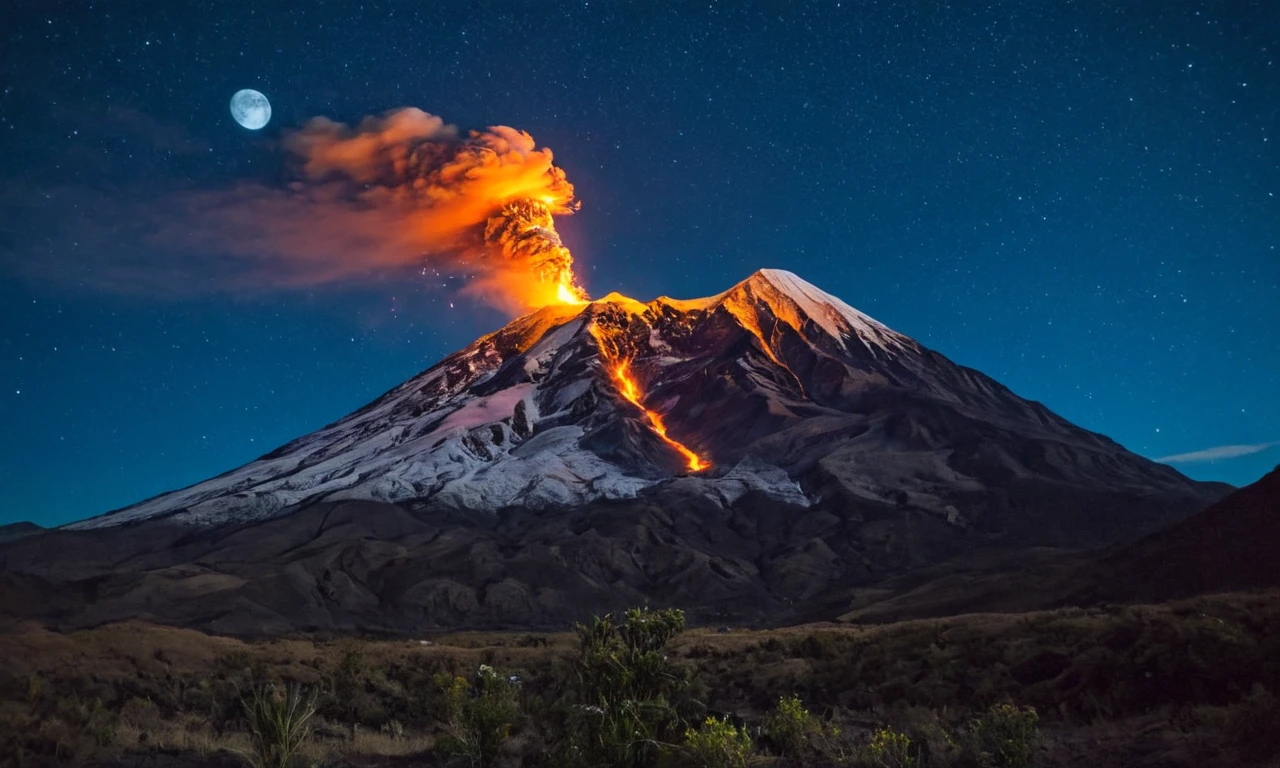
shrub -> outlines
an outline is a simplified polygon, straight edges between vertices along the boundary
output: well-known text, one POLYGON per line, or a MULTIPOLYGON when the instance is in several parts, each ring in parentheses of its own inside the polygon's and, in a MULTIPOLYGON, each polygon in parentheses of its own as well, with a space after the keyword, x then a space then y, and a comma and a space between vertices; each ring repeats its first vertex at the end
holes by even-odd
POLYGON ((777 705, 767 714, 764 727, 766 733, 783 754, 797 755, 803 751, 810 734, 821 730, 822 724, 804 705, 798 695, 780 697, 777 705))
POLYGON ((1235 745, 1246 758, 1255 761, 1264 761, 1280 754, 1280 701, 1260 684, 1255 684, 1252 692, 1239 703, 1231 708, 1226 718, 1224 730, 1228 743, 1235 745))
POLYGON ((881 768, 915 768, 918 762, 918 748, 914 748, 910 739, 905 733, 899 732, 887 727, 883 727, 874 731, 868 750, 872 764, 881 768))
POLYGON ((833 659, 838 658, 839 654, 837 650, 834 636, 828 632, 816 632, 807 636, 797 644, 794 653, 798 656, 816 659, 833 659))
POLYGON ((27 677, 26 696, 26 700, 29 707, 35 707, 39 701, 44 688, 43 679, 36 675, 31 675, 27 677))
POLYGON ((146 743, 153 739, 164 723, 165 719, 159 708, 152 700, 134 697, 126 701, 119 709, 118 719, 126 729, 131 729, 138 743, 146 743))
POLYGON ((894 722, 911 741, 912 753, 919 765, 929 768, 946 768, 960 762, 961 754, 960 746, 952 735, 951 730, 936 711, 922 708, 908 707, 901 711, 894 722))
POLYGON ((269 687, 256 687, 249 699, 241 699, 249 729, 253 752, 246 756, 252 768, 287 768, 293 757, 310 736, 310 721, 316 711, 316 694, 293 684, 282 695, 269 687))
POLYGON ((397 720, 392 719, 382 725, 380 729, 381 733, 395 740, 399 740, 404 738, 405 734, 404 725, 397 720))
POLYGON ((764 727, 765 732, 781 754, 796 759, 841 763, 846 761, 845 751, 839 741, 842 732, 838 726, 824 722, 809 711, 797 695, 782 696, 776 705, 766 716, 764 727))
POLYGON ((353 640, 348 640, 341 644, 339 660, 336 668, 333 673, 333 679, 335 690, 341 695, 363 685, 366 675, 367 666, 365 660, 363 651, 359 643, 353 640))
POLYGON ((443 693, 444 715, 447 737, 441 740, 441 747, 446 753, 467 759, 471 766, 489 766, 494 765, 510 732, 511 726, 518 714, 517 685, 514 679, 505 678, 487 665, 481 665, 472 683, 462 676, 438 675, 436 681, 443 693))
POLYGON ((685 745, 697 764, 706 768, 744 768, 753 751, 753 744, 745 726, 741 728, 736 727, 726 719, 708 717, 699 729, 687 728, 684 735, 685 745))
POLYGON ((270 667, 266 659, 259 655, 253 655, 242 649, 236 649, 220 656, 215 661, 215 665, 219 671, 220 676, 225 679, 246 680, 254 687, 263 687, 267 685, 270 679, 270 667))
POLYGON ((51 751, 56 761, 74 764, 85 761, 89 756, 102 753, 105 749, 114 746, 116 738, 117 719, 98 697, 91 701, 76 696, 71 698, 56 700, 52 717, 39 717, 31 724, 35 731, 31 740, 36 752, 51 751))
POLYGON ((581 647, 576 664, 576 699, 568 725, 569 731, 568 760, 576 763, 636 768, 654 763, 663 749, 681 735, 682 713, 690 687, 689 676, 669 660, 666 646, 684 627, 684 613, 678 610, 635 609, 628 610, 622 623, 615 622, 611 614, 594 618, 590 625, 576 625, 581 647))
POLYGON ((986 713, 972 721, 968 735, 967 750, 969 757, 985 768, 1029 768, 1039 740, 1038 715, 1034 708, 1005 704, 992 706, 986 713))
POLYGON ((323 713, 328 718, 345 721, 350 724, 353 736, 357 724, 376 724, 381 718, 382 712, 376 700, 368 691, 370 674, 363 650, 358 641, 348 640, 341 643, 338 661, 329 674, 329 688, 331 695, 326 699, 323 713))

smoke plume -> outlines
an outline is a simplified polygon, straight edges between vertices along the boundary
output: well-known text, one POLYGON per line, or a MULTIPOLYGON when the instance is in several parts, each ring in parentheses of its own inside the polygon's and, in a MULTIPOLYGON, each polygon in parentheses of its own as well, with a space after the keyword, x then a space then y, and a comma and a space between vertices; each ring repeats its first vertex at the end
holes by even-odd
POLYGON ((412 267, 469 279, 467 291, 509 311, 518 312, 549 304, 587 299, 574 274, 572 257, 555 230, 554 217, 578 210, 573 188, 547 148, 538 148, 530 134, 504 125, 461 134, 456 127, 414 107, 365 118, 355 128, 318 116, 282 140, 295 178, 283 188, 252 184, 191 196, 180 232, 166 227, 156 238, 216 245, 245 266, 243 279, 256 284, 303 286, 355 279, 412 267))

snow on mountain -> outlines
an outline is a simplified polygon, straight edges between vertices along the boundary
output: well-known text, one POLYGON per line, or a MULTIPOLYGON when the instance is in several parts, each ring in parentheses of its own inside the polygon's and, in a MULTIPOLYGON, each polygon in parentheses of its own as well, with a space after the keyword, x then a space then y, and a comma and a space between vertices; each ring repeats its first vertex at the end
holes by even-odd
POLYGON ((910 490, 911 502, 957 526, 976 513, 961 513, 941 486, 990 483, 992 477, 1050 476, 1057 481, 1188 493, 1183 476, 1135 457, 1107 439, 1075 427, 1036 403, 1024 401, 981 373, 962 368, 795 276, 782 270, 762 270, 723 294, 701 300, 658 299, 647 304, 614 294, 583 306, 554 306, 514 320, 346 417, 221 476, 67 527, 84 530, 160 518, 200 527, 268 519, 320 501, 378 500, 482 513, 510 508, 547 509, 663 492, 689 493, 730 506, 750 492, 803 508, 821 493, 889 502, 910 490), (652 419, 623 396, 609 361, 624 355, 647 409, 660 419, 670 436, 712 462, 710 470, 688 477, 678 453, 655 432, 652 419))

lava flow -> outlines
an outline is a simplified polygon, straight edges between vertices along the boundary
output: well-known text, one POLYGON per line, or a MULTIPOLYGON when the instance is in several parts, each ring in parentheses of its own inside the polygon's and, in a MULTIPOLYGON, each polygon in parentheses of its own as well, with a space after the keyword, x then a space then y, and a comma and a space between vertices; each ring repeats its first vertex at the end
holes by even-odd
POLYGON ((630 372, 630 360, 625 357, 612 355, 609 350, 612 345, 608 344, 599 325, 593 325, 590 332, 598 340, 602 356, 621 393, 626 400, 641 410, 654 433, 683 456, 690 472, 700 472, 710 467, 710 462, 704 460, 695 452, 667 434, 667 428, 660 415, 644 406, 641 400, 642 394, 638 384, 630 372))

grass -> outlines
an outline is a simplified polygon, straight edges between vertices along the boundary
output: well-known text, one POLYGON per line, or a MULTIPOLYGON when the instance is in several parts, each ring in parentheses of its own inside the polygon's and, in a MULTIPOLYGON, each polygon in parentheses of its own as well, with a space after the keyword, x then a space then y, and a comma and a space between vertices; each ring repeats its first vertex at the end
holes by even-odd
MULTIPOLYGON (((1280 593, 1213 596, 1155 606, 1120 606, 1013 614, 983 614, 881 625, 826 624, 758 631, 697 629, 680 634, 671 645, 673 658, 694 670, 707 713, 759 728, 781 698, 796 694, 815 715, 866 746, 878 728, 890 727, 917 742, 932 728, 961 728, 994 704, 1013 703, 1036 708, 1044 738, 1037 759, 1046 764, 1135 765, 1162 755, 1168 765, 1210 764, 1220 752, 1241 765, 1280 757, 1280 744, 1269 737, 1280 680, 1280 593)), ((150 753, 167 753, 191 766, 213 758, 229 761, 252 748, 239 700, 256 685, 305 686, 320 691, 312 740, 300 749, 301 763, 343 762, 369 766, 400 758, 430 764, 440 732, 438 674, 473 675, 481 663, 519 676, 522 719, 513 729, 512 742, 527 754, 538 754, 556 735, 555 723, 578 646, 573 633, 454 633, 411 639, 292 637, 248 641, 132 622, 61 634, 30 623, 4 627, 0 637, 0 764, 22 754, 25 765, 91 763, 150 753), (339 682, 345 695, 331 695, 339 682)))
POLYGON ((317 694, 294 683, 287 686, 282 693, 270 687, 257 687, 242 703, 251 738, 252 750, 245 753, 254 768, 288 768, 294 757, 311 735, 311 721, 316 713, 317 694))
POLYGON ((401 736, 393 736, 385 733, 359 729, 351 740, 320 742, 316 751, 320 753, 317 757, 331 759, 335 756, 351 760, 367 757, 401 757, 422 754, 432 749, 436 742, 435 738, 426 734, 408 734, 401 736))

